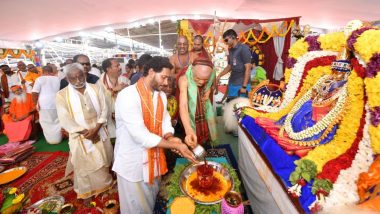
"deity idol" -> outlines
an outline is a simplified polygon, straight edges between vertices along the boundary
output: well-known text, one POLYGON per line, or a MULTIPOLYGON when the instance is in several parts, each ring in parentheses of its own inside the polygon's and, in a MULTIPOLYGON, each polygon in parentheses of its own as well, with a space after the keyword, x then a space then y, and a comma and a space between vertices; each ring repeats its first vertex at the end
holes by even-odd
POLYGON ((295 154, 301 157, 305 155, 316 146, 327 143, 332 140, 336 132, 339 123, 344 114, 347 103, 347 81, 351 68, 348 60, 337 60, 332 63, 331 67, 333 71, 331 75, 325 75, 301 97, 288 114, 278 121, 274 121, 266 118, 256 118, 256 123, 265 129, 268 134, 275 139, 278 143, 287 153, 291 155, 295 154))

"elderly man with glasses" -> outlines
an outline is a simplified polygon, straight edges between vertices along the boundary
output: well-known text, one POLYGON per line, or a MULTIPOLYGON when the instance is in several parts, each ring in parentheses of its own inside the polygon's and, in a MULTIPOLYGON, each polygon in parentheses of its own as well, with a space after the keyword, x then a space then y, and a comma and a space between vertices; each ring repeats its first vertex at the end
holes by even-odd
MULTIPOLYGON (((73 57, 73 62, 81 64, 84 68, 85 75, 86 77, 86 81, 87 83, 96 84, 97 80, 98 82, 99 77, 90 73, 89 73, 91 69, 91 65, 90 60, 88 56, 83 54, 79 54, 73 57)), ((66 79, 62 79, 60 83, 60 89, 62 89, 68 86, 69 83, 68 82, 66 79)))

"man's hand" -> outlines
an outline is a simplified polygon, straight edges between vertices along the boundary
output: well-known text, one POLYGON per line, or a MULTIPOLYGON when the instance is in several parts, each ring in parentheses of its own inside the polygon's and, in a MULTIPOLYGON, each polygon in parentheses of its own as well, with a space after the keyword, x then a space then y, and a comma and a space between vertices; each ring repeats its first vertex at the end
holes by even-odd
POLYGON ((182 156, 187 159, 193 163, 198 163, 198 162, 195 157, 194 155, 189 149, 186 145, 186 144, 181 143, 177 145, 175 150, 177 150, 180 154, 182 156))
POLYGON ((91 140, 94 142, 92 143, 96 143, 99 136, 98 137, 98 133, 99 129, 95 128, 91 129, 88 130, 88 131, 83 134, 83 135, 86 139, 91 140))
POLYGON ((197 137, 195 133, 191 133, 187 135, 186 135, 185 139, 185 143, 192 148, 195 148, 197 145, 197 137))
POLYGON ((119 84, 119 82, 113 89, 113 91, 118 92, 122 90, 123 89, 129 85, 122 83, 119 84))
POLYGON ((246 94, 247 92, 248 91, 244 88, 240 88, 240 94, 246 94))

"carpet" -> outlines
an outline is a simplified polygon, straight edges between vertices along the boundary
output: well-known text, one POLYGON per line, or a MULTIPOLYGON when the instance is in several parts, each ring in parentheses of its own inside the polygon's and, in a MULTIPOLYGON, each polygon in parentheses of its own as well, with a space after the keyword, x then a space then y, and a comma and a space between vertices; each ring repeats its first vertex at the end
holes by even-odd
MULTIPOLYGON (((68 158, 68 152, 36 152, 26 160, 21 162, 19 166, 26 166, 29 170, 23 177, 7 185, 9 187, 17 187, 22 192, 26 192, 30 200, 26 203, 26 207, 46 197, 56 195, 62 195, 65 199, 65 203, 72 203, 76 208, 76 213, 80 213, 84 210, 87 210, 87 206, 83 202, 83 200, 77 200, 77 196, 73 188, 74 184, 73 173, 65 177, 65 171, 68 158)), ((105 193, 98 196, 94 199, 98 207, 103 208, 104 203, 111 199, 115 199, 118 201, 117 185, 105 193)))

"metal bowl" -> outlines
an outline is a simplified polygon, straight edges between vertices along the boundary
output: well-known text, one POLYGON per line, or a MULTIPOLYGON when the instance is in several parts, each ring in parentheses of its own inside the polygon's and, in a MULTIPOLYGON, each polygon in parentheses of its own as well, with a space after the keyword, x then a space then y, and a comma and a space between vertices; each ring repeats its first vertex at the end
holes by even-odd
POLYGON ((60 196, 56 195, 58 196, 53 196, 47 197, 38 201, 29 207, 30 208, 36 208, 42 211, 45 207, 50 214, 52 212, 59 213, 62 207, 65 203, 65 201, 64 197, 60 196))
MULTIPOLYGON (((192 173, 197 171, 197 167, 204 164, 204 162, 200 162, 197 164, 193 164, 187 167, 182 171, 180 176, 179 179, 179 185, 182 192, 184 194, 189 197, 193 199, 196 203, 209 205, 221 202, 221 201, 223 197, 220 197, 220 199, 214 201, 208 202, 201 201, 197 199, 196 199, 189 194, 187 189, 186 186, 186 182, 188 178, 192 173)), ((207 161, 207 164, 212 166, 216 172, 219 172, 227 181, 231 183, 230 189, 227 190, 227 192, 232 190, 234 187, 234 182, 227 169, 220 164, 220 163, 209 161, 207 161)))

